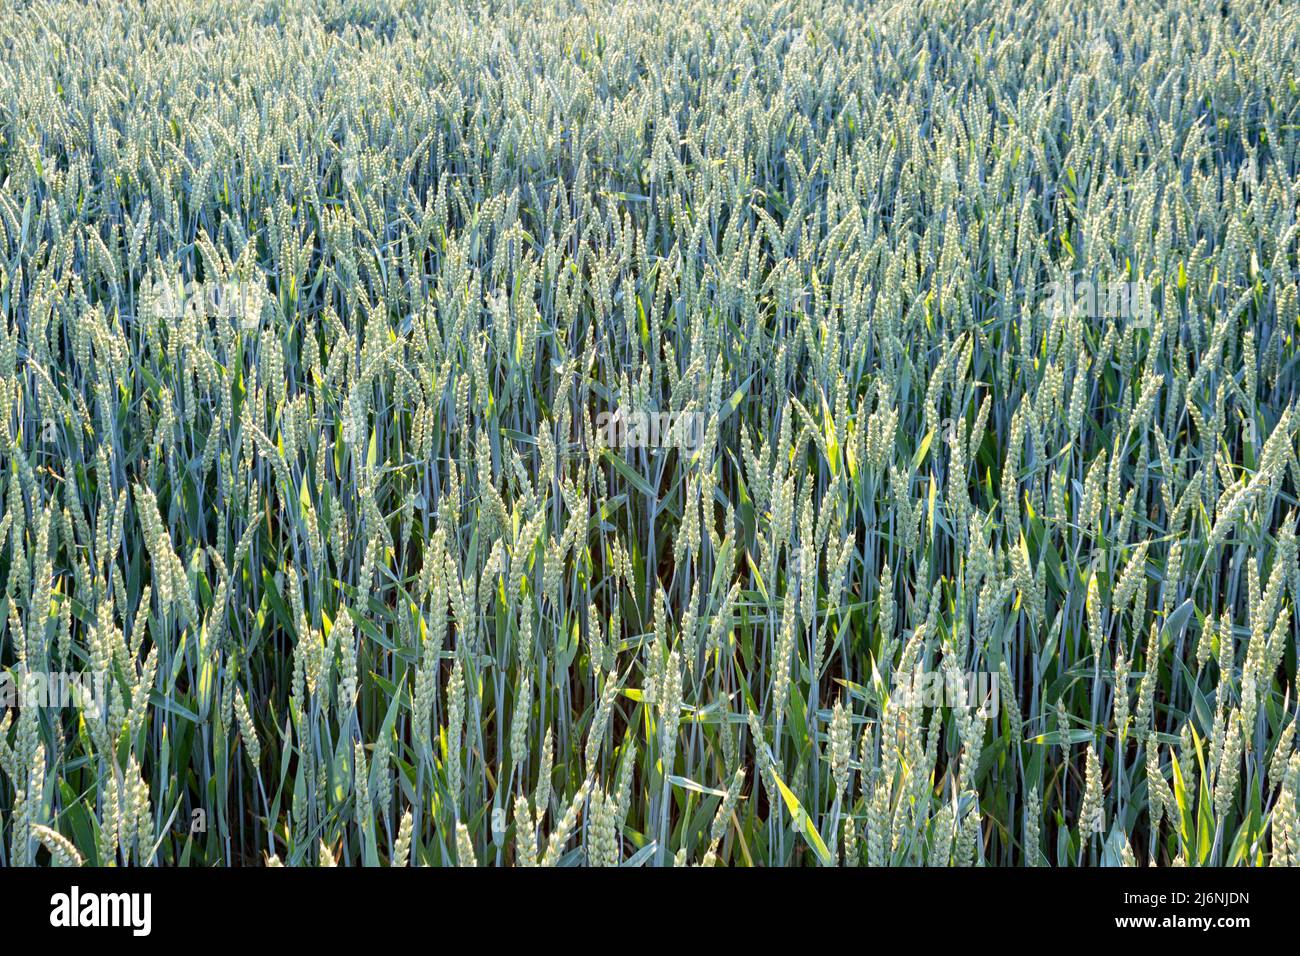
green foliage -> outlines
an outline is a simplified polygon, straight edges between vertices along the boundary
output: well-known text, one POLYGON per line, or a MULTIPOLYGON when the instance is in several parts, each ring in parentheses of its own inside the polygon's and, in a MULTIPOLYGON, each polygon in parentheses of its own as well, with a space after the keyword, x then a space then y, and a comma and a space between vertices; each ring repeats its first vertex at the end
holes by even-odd
POLYGON ((552 4, 434 0, 51 0, 9 4, 0 31, 0 657, 7 687, 32 691, 42 674, 104 678, 102 694, 65 705, 0 707, 0 857, 9 865, 899 865, 1288 865, 1300 862, 1296 728, 1296 496, 1300 6, 1278 3, 932 0, 552 4), (701 425, 698 435, 608 442, 612 412, 701 425))

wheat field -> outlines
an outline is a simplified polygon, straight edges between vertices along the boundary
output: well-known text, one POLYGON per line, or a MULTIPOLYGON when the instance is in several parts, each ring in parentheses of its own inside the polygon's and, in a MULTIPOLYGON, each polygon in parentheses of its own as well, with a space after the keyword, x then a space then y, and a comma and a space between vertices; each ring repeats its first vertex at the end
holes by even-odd
POLYGON ((0 37, 0 866, 1288 866, 1300 864, 1296 630, 1300 320, 1300 5, 1262 0, 1016 0, 680 0, 672 3, 382 0, 1 0, 0 37))

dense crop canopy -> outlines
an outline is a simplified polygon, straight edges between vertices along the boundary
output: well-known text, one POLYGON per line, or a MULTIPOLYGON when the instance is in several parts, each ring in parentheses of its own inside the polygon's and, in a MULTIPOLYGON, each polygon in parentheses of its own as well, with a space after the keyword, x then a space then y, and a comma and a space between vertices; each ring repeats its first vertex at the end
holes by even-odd
POLYGON ((460 4, 442 0, 10 0, 0 22, 0 857, 8 864, 518 865, 1300 864, 1300 755, 1296 747, 1300 125, 1300 4, 1185 0, 822 0, 460 4))

